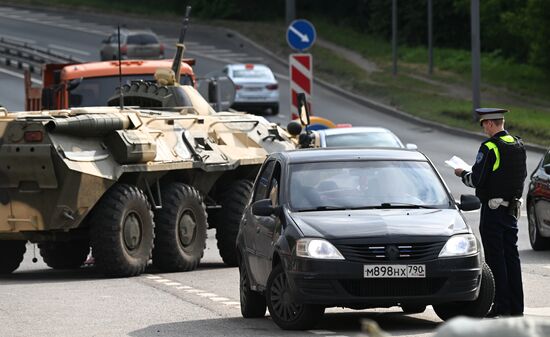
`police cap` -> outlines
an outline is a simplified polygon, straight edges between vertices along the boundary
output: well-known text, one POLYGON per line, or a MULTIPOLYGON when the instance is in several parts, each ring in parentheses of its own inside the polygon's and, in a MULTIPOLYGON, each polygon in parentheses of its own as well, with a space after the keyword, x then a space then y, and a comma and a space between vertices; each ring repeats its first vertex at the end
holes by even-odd
POLYGON ((479 117, 479 119, 480 125, 484 120, 503 119, 504 119, 504 113, 508 112, 508 110, 499 108, 479 108, 475 110, 479 117))

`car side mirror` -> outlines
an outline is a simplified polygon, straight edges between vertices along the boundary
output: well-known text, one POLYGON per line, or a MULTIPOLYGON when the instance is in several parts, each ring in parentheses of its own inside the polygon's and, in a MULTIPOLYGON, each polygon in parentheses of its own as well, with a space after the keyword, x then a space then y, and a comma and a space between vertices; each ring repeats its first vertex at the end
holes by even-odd
POLYGON ((408 143, 404 146, 408 149, 411 150, 417 150, 418 148, 418 146, 416 144, 408 143))
POLYGON ((274 214, 278 216, 280 208, 278 207, 273 207, 270 199, 262 199, 257 201, 252 204, 252 213, 257 216, 269 216, 274 214))
POLYGON ((543 167, 546 174, 550 174, 550 163, 543 166, 543 167))
POLYGON ((461 195, 460 200, 459 209, 465 211, 470 211, 479 209, 481 207, 481 203, 478 197, 474 195, 461 195))

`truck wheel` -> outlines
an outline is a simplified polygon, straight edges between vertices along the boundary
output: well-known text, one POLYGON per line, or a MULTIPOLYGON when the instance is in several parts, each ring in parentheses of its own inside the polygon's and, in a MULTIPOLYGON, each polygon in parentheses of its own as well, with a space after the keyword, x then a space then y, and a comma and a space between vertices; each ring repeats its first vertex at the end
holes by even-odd
POLYGON ((295 302, 289 293, 290 289, 285 272, 280 264, 272 270, 268 280, 266 290, 266 299, 270 314, 274 322, 281 328, 285 330, 304 330, 313 328, 324 314, 324 307, 319 305, 299 304, 295 302))
POLYGON ((205 205, 199 192, 193 187, 180 183, 173 183, 163 187, 162 195, 163 208, 155 211, 156 234, 153 252, 153 265, 165 272, 180 271, 187 271, 196 269, 204 253, 207 235, 207 217, 205 205))
POLYGON ((218 249, 224 263, 229 266, 234 267, 238 265, 237 257, 236 240, 239 229, 240 222, 252 191, 253 183, 249 180, 238 180, 231 184, 225 193, 221 197, 220 203, 222 207, 221 212, 217 213, 218 217, 215 219, 216 227, 216 236, 218 249))
POLYGON ((279 114, 279 106, 280 105, 276 104, 272 106, 271 107, 271 115, 273 115, 274 116, 279 114))
POLYGON ((38 248, 40 249, 40 254, 47 265, 54 269, 75 269, 80 267, 86 259, 90 249, 89 240, 74 240, 76 241, 62 242, 47 242, 38 244, 38 248))
POLYGON ((250 282, 246 266, 244 261, 241 261, 239 266, 240 278, 240 303, 241 313, 244 318, 257 318, 265 316, 266 306, 266 298, 260 293, 254 291, 250 289, 250 282))
POLYGON ((543 237, 540 233, 539 228, 540 228, 537 216, 535 211, 535 207, 534 202, 530 202, 527 208, 528 216, 528 226, 530 243, 533 250, 538 251, 542 250, 546 250, 550 248, 550 239, 543 237))
POLYGON ((6 240, 4 241, 0 241, 0 274, 9 274, 16 270, 19 266, 23 259, 24 254, 26 250, 26 241, 18 240, 6 240))
POLYGON ((478 318, 482 318, 487 315, 493 303, 495 291, 495 285, 493 275, 488 265, 484 262, 482 270, 482 276, 479 294, 478 298, 474 301, 458 302, 438 304, 433 306, 434 311, 441 319, 445 321, 460 315, 478 318))
POLYGON ((144 194, 140 189, 134 186, 125 184, 116 184, 102 197, 92 211, 90 220, 91 230, 91 244, 96 267, 106 275, 116 277, 123 277, 139 275, 145 270, 153 248, 154 230, 153 216, 149 203, 144 194))

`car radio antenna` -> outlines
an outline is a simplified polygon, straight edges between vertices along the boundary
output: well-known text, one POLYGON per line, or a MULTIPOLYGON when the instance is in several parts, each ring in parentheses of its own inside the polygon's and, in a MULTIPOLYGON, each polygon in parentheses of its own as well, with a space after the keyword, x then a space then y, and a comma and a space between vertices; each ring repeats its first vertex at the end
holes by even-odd
POLYGON ((120 110, 124 110, 124 101, 122 83, 122 77, 121 56, 121 42, 120 27, 120 23, 117 27, 117 33, 118 39, 117 37, 118 43, 118 58, 119 78, 119 96, 120 110))
POLYGON ((176 53, 173 60, 172 69, 174 71, 175 79, 176 83, 180 83, 181 61, 182 63, 183 54, 185 49, 184 42, 185 36, 188 26, 189 22, 189 18, 191 10, 191 6, 187 6, 185 14, 183 21, 182 28, 181 28, 178 42, 176 45, 176 53))

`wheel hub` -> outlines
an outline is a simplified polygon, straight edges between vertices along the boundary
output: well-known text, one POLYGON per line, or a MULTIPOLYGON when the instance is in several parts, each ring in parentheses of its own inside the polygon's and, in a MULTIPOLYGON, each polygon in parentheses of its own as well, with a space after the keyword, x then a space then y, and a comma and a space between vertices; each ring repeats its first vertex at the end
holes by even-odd
POLYGON ((129 251, 132 251, 139 247, 141 240, 141 235, 142 231, 141 227, 141 222, 139 216, 135 213, 131 213, 127 215, 123 225, 123 233, 124 243, 126 247, 129 251))
POLYGON ((195 219, 192 212, 187 209, 180 218, 178 229, 179 233, 179 237, 180 241, 183 246, 187 246, 191 244, 194 240, 196 234, 196 230, 197 226, 195 219))

